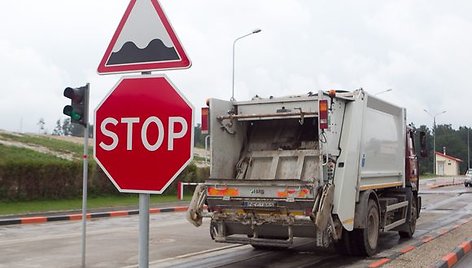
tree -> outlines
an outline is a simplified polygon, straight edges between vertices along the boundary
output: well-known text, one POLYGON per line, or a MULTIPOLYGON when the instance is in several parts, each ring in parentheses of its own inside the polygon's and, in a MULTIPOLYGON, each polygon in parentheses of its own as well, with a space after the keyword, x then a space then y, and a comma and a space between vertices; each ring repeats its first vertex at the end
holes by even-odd
POLYGON ((39 127, 39 133, 42 134, 46 134, 45 126, 45 122, 44 118, 40 118, 37 124, 39 127))
POLYGON ((71 136, 72 134, 72 126, 71 119, 69 118, 63 120, 62 128, 63 132, 62 131, 63 135, 67 136, 71 136))
POLYGON ((56 122, 56 125, 52 133, 52 135, 58 136, 62 136, 63 134, 63 130, 60 119, 59 118, 56 122))
POLYGON ((200 124, 196 124, 198 125, 194 127, 194 146, 201 148, 204 148, 205 144, 205 139, 207 135, 202 134, 201 131, 201 126, 200 124))
POLYGON ((463 162, 460 163, 460 173, 464 174, 467 167, 467 127, 461 127, 457 130, 453 129, 450 124, 444 124, 436 126, 436 151, 441 152, 445 149, 447 155, 455 157, 461 159, 463 162))

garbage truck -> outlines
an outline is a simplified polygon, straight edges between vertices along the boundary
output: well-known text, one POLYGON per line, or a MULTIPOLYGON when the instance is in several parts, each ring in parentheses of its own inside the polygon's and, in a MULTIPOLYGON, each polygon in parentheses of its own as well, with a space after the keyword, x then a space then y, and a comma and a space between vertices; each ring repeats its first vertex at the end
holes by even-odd
POLYGON ((418 194, 419 186, 418 161, 414 141, 420 141, 421 155, 425 155, 425 134, 420 132, 417 140, 414 127, 406 124, 406 110, 368 93, 362 89, 352 91, 330 90, 291 96, 262 98, 257 96, 248 101, 227 101, 209 98, 207 110, 210 141, 210 178, 196 187, 186 215, 188 221, 198 227, 202 225, 203 218, 209 218, 211 238, 218 242, 226 243, 249 244, 256 248, 290 247, 299 236, 313 238, 317 247, 332 247, 342 254, 358 256, 371 256, 377 252, 380 232, 395 231, 402 237, 411 238, 415 231, 416 221, 420 214, 421 198, 418 194))

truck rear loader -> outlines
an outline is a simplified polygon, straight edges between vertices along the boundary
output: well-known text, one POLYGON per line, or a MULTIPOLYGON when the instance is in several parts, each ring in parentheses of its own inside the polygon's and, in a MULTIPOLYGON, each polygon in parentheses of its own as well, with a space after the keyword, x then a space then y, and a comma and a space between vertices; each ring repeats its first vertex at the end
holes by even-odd
MULTIPOLYGON (((418 161, 415 151, 414 128, 406 125, 406 110, 382 100, 360 89, 352 92, 332 90, 278 98, 271 97, 266 99, 256 97, 249 101, 226 101, 215 99, 209 99, 209 127, 211 155, 210 178, 197 186, 187 213, 187 219, 196 226, 200 226, 204 217, 210 218, 210 235, 216 242, 249 244, 256 248, 289 247, 297 236, 314 238, 318 247, 334 247, 342 254, 361 256, 371 256, 377 251, 380 231, 397 231, 401 237, 412 237, 421 206, 421 199, 418 195, 418 161)), ((419 133, 423 153, 425 144, 425 133, 419 133)))

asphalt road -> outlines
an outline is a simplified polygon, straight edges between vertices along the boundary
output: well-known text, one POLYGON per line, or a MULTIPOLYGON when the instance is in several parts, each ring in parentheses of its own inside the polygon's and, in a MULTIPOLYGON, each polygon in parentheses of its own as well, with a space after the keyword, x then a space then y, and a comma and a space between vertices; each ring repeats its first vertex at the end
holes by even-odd
MULTIPOLYGON (((150 267, 322 267, 365 267, 377 259, 402 246, 409 240, 401 240, 395 231, 381 234, 379 257, 366 259, 341 257, 329 249, 315 249, 313 240, 307 239, 298 239, 294 247, 289 249, 274 251, 255 250, 250 246, 245 246, 214 243, 209 236, 207 220, 201 228, 194 227, 184 219, 184 213, 176 212, 151 215, 150 226, 150 267)), ((0 267, 80 267, 81 259, 80 245, 81 237, 81 223, 77 221, 67 221, 37 224, 0 226, 0 267)), ((87 267, 137 267, 138 259, 138 216, 94 219, 87 223, 87 267)), ((434 231, 442 227, 450 225, 471 214, 472 188, 467 189, 461 185, 423 191, 423 210, 417 226, 415 238, 434 231)), ((469 258, 465 265, 471 265, 469 258)))

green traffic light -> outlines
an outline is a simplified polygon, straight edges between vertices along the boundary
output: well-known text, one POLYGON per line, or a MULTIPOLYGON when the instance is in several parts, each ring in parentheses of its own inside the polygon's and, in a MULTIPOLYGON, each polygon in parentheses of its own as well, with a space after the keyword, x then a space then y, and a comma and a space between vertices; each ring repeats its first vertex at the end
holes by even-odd
POLYGON ((64 107, 62 112, 66 115, 70 116, 72 123, 76 123, 85 126, 87 125, 88 117, 88 112, 89 84, 85 84, 87 85, 81 87, 75 88, 68 87, 64 89, 64 96, 71 100, 71 104, 64 107))
POLYGON ((77 120, 77 121, 81 119, 81 115, 79 113, 73 112, 72 111, 71 115, 70 115, 73 120, 77 120))

